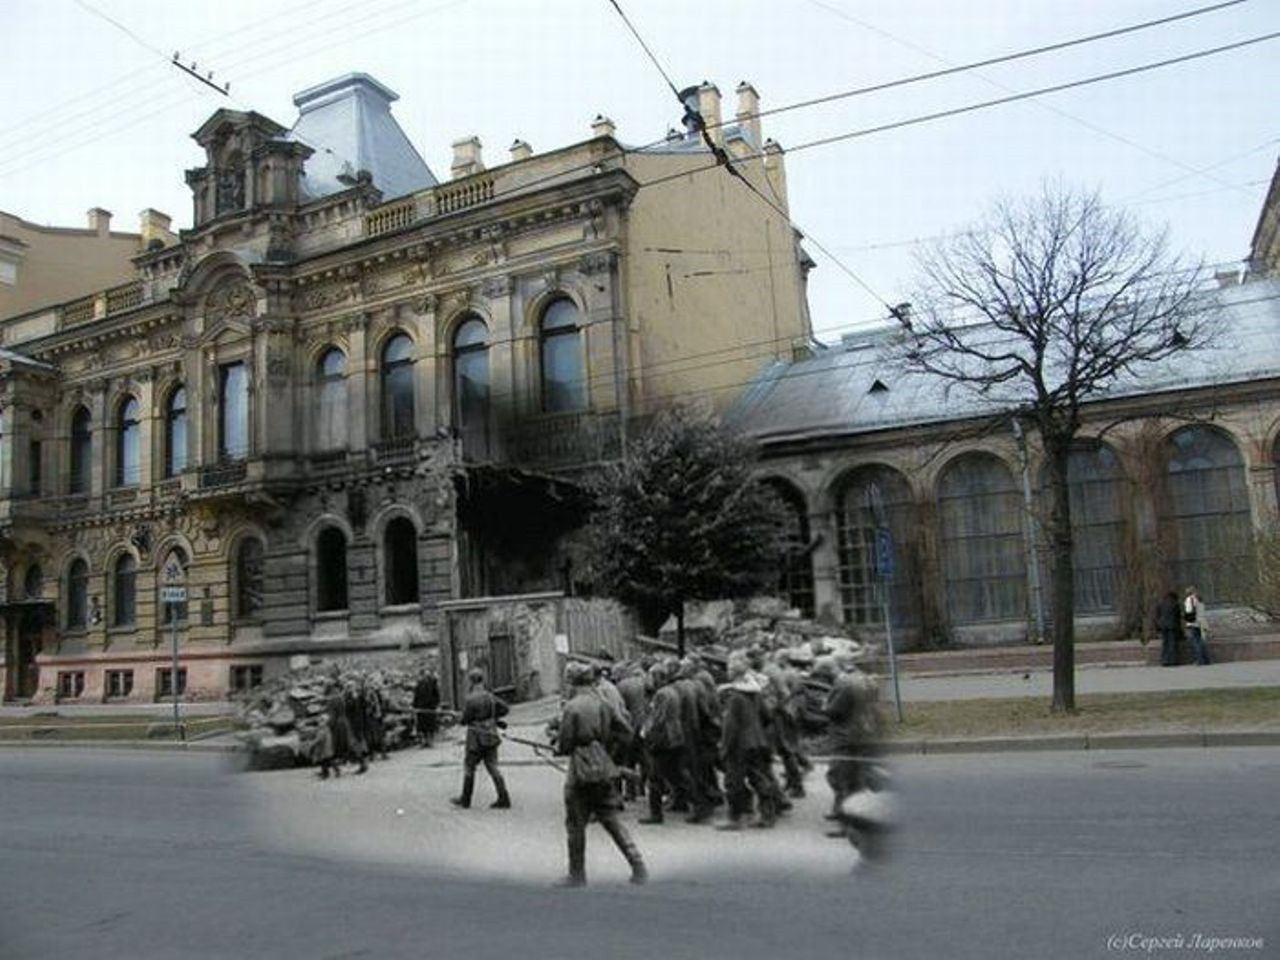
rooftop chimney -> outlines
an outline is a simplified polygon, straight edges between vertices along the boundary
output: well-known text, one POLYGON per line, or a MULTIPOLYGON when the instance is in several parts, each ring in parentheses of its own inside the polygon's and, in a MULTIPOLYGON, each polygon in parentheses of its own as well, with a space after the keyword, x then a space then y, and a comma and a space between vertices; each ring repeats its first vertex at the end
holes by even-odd
POLYGON ((750 83, 743 81, 736 87, 737 101, 736 120, 739 126, 748 137, 754 147, 759 148, 762 144, 760 119, 758 115, 759 111, 759 94, 750 83))
POLYGON ((96 207, 91 209, 87 212, 88 222, 88 229, 94 231, 98 236, 103 237, 108 236, 110 229, 110 223, 112 216, 111 212, 101 208, 96 207))
POLYGON ((453 141, 453 161, 451 169, 452 178, 457 179, 481 172, 485 169, 482 159, 482 145, 478 136, 471 137, 453 141))
POLYGON ((140 212, 140 247, 144 250, 149 249, 153 242, 159 239, 161 246, 166 246, 176 239, 171 231, 171 219, 167 214, 148 208, 140 212))
POLYGON ((521 139, 516 139, 510 146, 510 154, 512 162, 516 162, 527 159, 532 155, 533 151, 531 145, 521 139))
POLYGON ((615 124, 611 119, 601 114, 597 114, 591 124, 593 137, 613 137, 615 133, 615 124))
POLYGON ((688 137, 701 139, 701 132, 698 128, 697 116, 701 116, 701 122, 706 128, 712 142, 722 146, 723 140, 721 126, 720 93, 717 87, 706 80, 700 85, 686 88, 679 93, 680 99, 684 102, 686 110, 684 120, 688 137))

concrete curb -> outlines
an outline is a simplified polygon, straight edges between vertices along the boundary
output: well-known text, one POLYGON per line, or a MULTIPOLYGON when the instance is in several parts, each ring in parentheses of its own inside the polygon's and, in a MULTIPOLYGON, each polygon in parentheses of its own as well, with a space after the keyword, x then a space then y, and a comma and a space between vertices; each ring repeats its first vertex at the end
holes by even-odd
MULTIPOLYGON (((880 745, 882 755, 947 755, 969 753, 997 753, 1136 749, 1280 746, 1280 730, 1168 731, 1046 735, 891 741, 880 745)), ((16 741, 0 741, 0 748, 87 748, 238 753, 246 750, 241 744, 200 741, 172 742, 99 740, 91 741, 16 741)), ((501 759, 502 766, 550 766, 545 759, 517 757, 501 759)), ((421 765, 428 768, 461 768, 462 760, 435 760, 421 765)), ((832 757, 816 756, 810 758, 817 762, 829 762, 832 757)))

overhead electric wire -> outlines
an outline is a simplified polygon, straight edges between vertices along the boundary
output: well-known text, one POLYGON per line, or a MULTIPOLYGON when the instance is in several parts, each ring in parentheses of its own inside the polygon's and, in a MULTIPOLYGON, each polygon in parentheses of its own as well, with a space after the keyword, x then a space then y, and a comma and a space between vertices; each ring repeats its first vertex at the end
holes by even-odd
MULTIPOLYGON (((960 72, 1019 59, 1023 56, 1052 51, 1125 34, 1217 11, 1248 0, 1229 0, 1225 2, 1081 38, 1075 41, 1053 44, 1020 54, 1000 57, 939 71, 937 75, 944 76, 951 72, 960 72)), ((1055 105, 1036 102, 1037 106, 1054 113, 1090 130, 1165 162, 1190 172, 1197 172, 1189 165, 1175 157, 1137 142, 1055 105)), ((812 4, 938 62, 949 63, 946 59, 920 46, 873 25, 821 0, 809 0, 812 4)), ((981 74, 974 75, 995 88, 1010 91, 1014 89, 981 74)), ((1204 173, 1209 180, 1225 185, 1223 181, 1204 173)))

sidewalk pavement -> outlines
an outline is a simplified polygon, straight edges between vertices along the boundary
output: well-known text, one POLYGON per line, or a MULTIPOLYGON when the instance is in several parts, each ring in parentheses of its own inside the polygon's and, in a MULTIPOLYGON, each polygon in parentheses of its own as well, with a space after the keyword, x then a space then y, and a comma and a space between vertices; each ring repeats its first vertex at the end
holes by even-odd
MULTIPOLYGON (((1076 667, 1076 695, 1280 686, 1280 660, 1259 660, 1173 667, 1088 665, 1076 667)), ((1037 669, 1029 671, 946 676, 899 676, 903 703, 991 698, 1050 697, 1052 692, 1052 670, 1037 669)), ((886 679, 883 696, 892 701, 892 687, 886 679)))

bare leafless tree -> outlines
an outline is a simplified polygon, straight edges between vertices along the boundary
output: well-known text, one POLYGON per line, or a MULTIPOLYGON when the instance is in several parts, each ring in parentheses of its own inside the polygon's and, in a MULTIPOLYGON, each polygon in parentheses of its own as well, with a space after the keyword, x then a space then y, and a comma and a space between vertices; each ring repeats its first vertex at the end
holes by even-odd
POLYGON ((919 255, 920 280, 912 309, 894 311, 903 332, 898 359, 909 370, 955 383, 1005 410, 1039 435, 1046 461, 1045 477, 1049 502, 1046 532, 1052 558, 1053 710, 1074 711, 1074 597, 1073 541, 1067 465, 1081 425, 1081 405, 1140 377, 1150 365, 1210 343, 1216 332, 1215 315, 1196 300, 1202 271, 1171 252, 1166 231, 1147 232, 1128 214, 1105 207, 1097 194, 1049 184, 1027 201, 999 201, 972 230, 940 241, 919 255))

